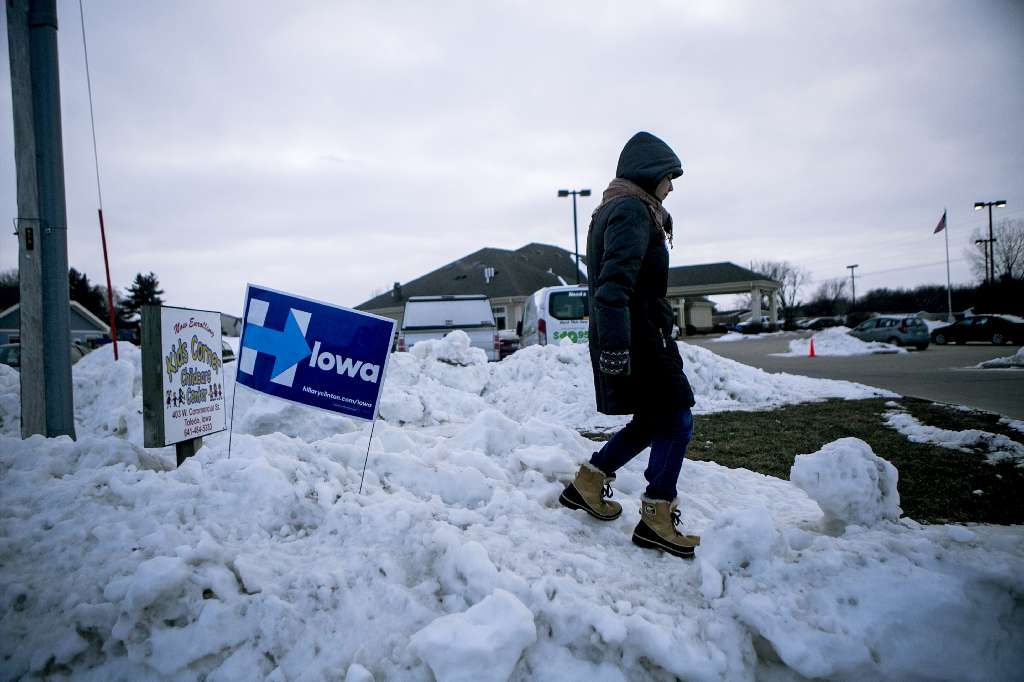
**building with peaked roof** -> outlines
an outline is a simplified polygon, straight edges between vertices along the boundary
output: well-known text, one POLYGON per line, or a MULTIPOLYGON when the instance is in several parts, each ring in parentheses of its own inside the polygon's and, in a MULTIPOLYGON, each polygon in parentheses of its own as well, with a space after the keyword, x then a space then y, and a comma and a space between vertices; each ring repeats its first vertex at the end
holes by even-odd
POLYGON ((669 269, 667 297, 675 309, 677 322, 682 319, 686 324, 680 324, 681 329, 688 327, 701 331, 710 330, 713 325, 711 317, 711 305, 704 296, 751 293, 751 319, 758 320, 764 314, 768 316, 771 324, 777 324, 778 294, 780 283, 763 275, 730 262, 715 263, 673 267, 669 269), (762 294, 767 294, 769 302, 767 311, 761 310, 762 294))
MULTIPOLYGON (((97 339, 109 336, 109 326, 76 301, 70 300, 70 341, 86 343, 91 339, 97 339)), ((0 344, 19 342, 20 337, 20 304, 15 304, 0 313, 0 344)))
MULTIPOLYGON (((560 247, 531 243, 515 250, 484 248, 404 284, 396 282, 391 290, 358 305, 357 309, 393 318, 401 325, 406 300, 412 296, 484 294, 489 297, 499 329, 514 329, 521 319, 526 299, 534 292, 544 287, 577 283, 574 254, 560 247)), ((761 293, 768 293, 771 303, 768 314, 775 310, 775 299, 779 284, 762 275, 729 262, 674 267, 669 269, 668 296, 676 315, 676 321, 681 330, 708 331, 712 328, 712 303, 704 297, 712 295, 752 293, 755 320, 761 317, 761 293)), ((579 278, 580 283, 587 283, 586 263, 581 255, 579 278)))
MULTIPOLYGON (((522 316, 524 302, 529 295, 544 287, 577 283, 577 273, 573 254, 559 247, 536 243, 531 243, 515 250, 483 248, 404 284, 396 282, 391 290, 358 305, 357 309, 396 319, 400 326, 406 300, 412 296, 484 294, 489 298, 499 329, 513 329, 522 316)), ((581 259, 579 282, 587 282, 585 266, 581 259)))

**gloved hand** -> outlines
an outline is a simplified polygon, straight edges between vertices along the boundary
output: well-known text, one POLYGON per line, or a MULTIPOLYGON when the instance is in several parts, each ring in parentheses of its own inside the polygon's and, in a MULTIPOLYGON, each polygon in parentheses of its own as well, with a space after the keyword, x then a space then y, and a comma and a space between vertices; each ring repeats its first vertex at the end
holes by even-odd
POLYGON ((600 352, 599 361, 599 368, 602 373, 610 375, 618 375, 625 376, 630 374, 630 367, 629 350, 614 351, 610 350, 605 350, 600 352))

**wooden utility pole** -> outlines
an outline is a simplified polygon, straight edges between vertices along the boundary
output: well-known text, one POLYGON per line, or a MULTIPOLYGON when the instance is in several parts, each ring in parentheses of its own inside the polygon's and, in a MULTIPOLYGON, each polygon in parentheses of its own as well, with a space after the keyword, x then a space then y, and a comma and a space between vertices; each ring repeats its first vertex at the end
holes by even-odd
POLYGON ((21 432, 23 438, 39 433, 48 436, 75 435, 71 376, 67 236, 57 45, 57 13, 55 0, 7 0, 7 12, 18 203, 17 230, 19 243, 21 432))

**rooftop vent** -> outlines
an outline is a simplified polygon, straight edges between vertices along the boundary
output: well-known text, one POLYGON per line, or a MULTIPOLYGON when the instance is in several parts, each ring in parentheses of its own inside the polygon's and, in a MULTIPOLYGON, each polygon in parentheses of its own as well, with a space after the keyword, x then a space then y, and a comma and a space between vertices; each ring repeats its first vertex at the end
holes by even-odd
POLYGON ((400 282, 394 282, 392 292, 392 296, 394 300, 402 300, 402 290, 400 282))

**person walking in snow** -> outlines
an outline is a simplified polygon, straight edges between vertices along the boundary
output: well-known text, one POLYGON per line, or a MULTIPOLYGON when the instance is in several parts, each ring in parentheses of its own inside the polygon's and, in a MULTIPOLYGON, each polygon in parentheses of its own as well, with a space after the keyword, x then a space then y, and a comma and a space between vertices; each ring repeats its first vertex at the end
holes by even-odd
POLYGON ((700 537, 678 533, 679 516, 676 486, 693 427, 691 409, 694 399, 672 331, 675 315, 666 299, 672 219, 661 203, 673 189, 672 180, 684 174, 678 157, 666 143, 648 132, 639 132, 627 142, 620 155, 615 176, 592 215, 587 241, 590 308, 589 336, 598 411, 611 415, 632 414, 632 420, 585 463, 560 496, 562 506, 585 511, 601 521, 612 521, 622 514, 621 504, 610 500, 615 472, 647 447, 652 448, 645 476, 648 484, 641 501, 641 518, 632 535, 632 541, 641 547, 662 550, 679 557, 692 558, 700 537))

